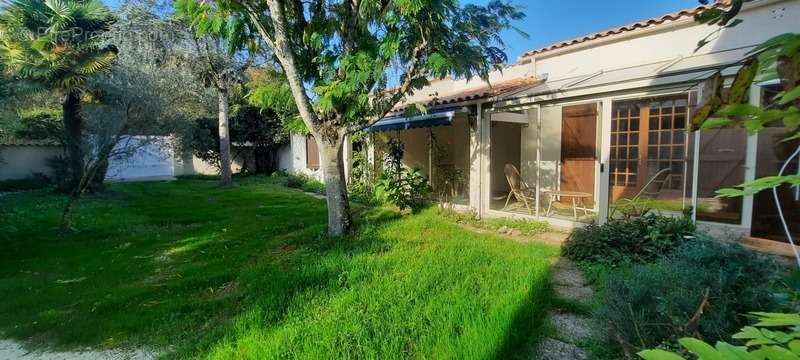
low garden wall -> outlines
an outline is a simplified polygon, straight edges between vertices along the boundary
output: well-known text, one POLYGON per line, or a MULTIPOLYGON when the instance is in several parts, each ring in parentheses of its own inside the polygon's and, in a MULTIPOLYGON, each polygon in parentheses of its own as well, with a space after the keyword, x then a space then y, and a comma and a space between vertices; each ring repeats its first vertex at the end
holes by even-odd
POLYGON ((0 147, 0 180, 19 179, 27 178, 34 174, 39 173, 44 174, 48 176, 52 175, 52 170, 47 164, 47 159, 63 154, 63 149, 60 145, 27 144, 2 144, 0 147))

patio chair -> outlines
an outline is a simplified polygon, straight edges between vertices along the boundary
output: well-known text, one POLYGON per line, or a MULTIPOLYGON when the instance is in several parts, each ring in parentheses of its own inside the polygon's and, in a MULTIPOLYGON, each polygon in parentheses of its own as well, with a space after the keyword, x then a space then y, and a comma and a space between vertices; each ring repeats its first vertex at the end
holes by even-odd
POLYGON ((611 206, 609 213, 609 218, 613 218, 613 215, 618 211, 626 215, 626 217, 639 216, 644 212, 644 208, 639 208, 640 202, 642 198, 647 198, 654 199, 658 197, 669 177, 671 170, 670 168, 664 168, 655 173, 641 189, 631 198, 624 198, 619 200, 611 206))
POLYGON ((504 167, 504 172, 511 189, 507 197, 506 202, 503 208, 504 210, 507 208, 512 197, 518 202, 524 204, 530 214, 533 215, 530 205, 531 200, 535 204, 537 193, 535 189, 529 186, 522 180, 519 172, 515 166, 511 164, 506 164, 504 167))

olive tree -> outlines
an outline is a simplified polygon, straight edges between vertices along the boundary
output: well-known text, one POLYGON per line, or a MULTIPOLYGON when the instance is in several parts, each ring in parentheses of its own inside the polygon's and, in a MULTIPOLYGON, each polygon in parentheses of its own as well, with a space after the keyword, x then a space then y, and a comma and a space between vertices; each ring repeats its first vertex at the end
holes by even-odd
POLYGON ((175 132, 196 115, 207 113, 208 92, 195 78, 180 53, 190 50, 185 38, 180 37, 180 25, 160 17, 146 4, 127 3, 122 9, 117 23, 111 27, 104 38, 106 42, 114 44, 119 50, 116 62, 108 73, 90 80, 93 100, 85 105, 83 113, 87 137, 82 174, 77 183, 71 190, 62 214, 62 230, 71 229, 73 208, 94 178, 105 171, 110 158, 124 158, 133 154, 139 149, 175 132))

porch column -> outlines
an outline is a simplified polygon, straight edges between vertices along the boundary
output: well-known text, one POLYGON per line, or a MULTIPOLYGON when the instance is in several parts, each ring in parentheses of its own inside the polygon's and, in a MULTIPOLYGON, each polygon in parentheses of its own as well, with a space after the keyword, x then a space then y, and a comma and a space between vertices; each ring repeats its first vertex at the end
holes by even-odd
POLYGON ((612 109, 613 101, 609 98, 604 98, 601 103, 600 124, 600 137, 599 142, 600 146, 599 171, 599 187, 597 192, 598 220, 600 224, 607 223, 608 213, 610 194, 608 193, 610 188, 609 183, 610 149, 611 129, 612 109))
MULTIPOLYGON (((748 136, 746 148, 744 182, 747 183, 755 181, 756 173, 757 148, 758 134, 748 136)), ((749 236, 749 230, 752 225, 754 195, 747 195, 743 197, 742 220, 741 226, 748 230, 746 231, 749 236)), ((749 101, 750 105, 760 106, 762 101, 762 88, 756 84, 752 84, 750 88, 749 101)))
POLYGON ((483 216, 488 212, 491 201, 490 168, 490 161, 491 143, 490 145, 491 117, 490 110, 481 107, 481 117, 479 123, 480 134, 479 139, 479 150, 480 168, 479 166, 480 180, 479 194, 480 202, 479 215, 483 216))
POLYGON ((482 104, 476 104, 476 114, 474 117, 470 116, 469 121, 469 136, 470 140, 469 153, 470 158, 469 177, 469 207, 480 216, 481 214, 480 206, 481 192, 481 139, 481 124, 483 120, 482 111, 482 104))

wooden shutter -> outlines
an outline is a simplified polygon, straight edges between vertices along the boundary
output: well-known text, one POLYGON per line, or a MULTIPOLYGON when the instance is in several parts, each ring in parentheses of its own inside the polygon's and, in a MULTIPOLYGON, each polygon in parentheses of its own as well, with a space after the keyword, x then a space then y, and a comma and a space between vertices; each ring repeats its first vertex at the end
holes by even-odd
POLYGON ((313 136, 308 136, 306 139, 306 147, 307 163, 306 165, 308 169, 314 170, 318 170, 320 166, 320 162, 319 151, 317 143, 313 136))

